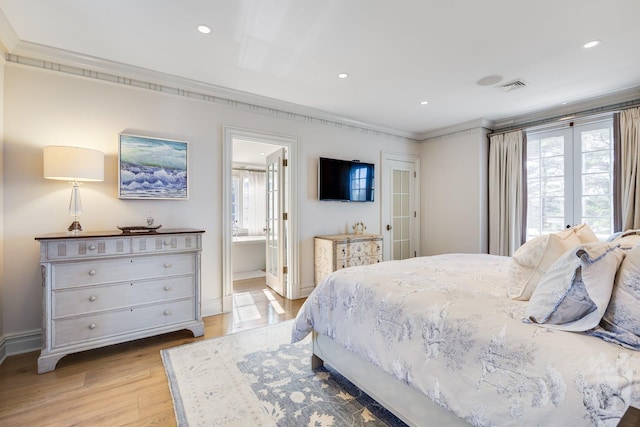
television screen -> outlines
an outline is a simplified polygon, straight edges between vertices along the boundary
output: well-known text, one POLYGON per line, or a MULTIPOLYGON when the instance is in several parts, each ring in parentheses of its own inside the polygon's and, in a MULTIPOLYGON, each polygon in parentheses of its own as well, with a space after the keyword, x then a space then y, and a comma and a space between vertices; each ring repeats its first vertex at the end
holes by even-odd
POLYGON ((374 199, 374 165, 369 163, 364 163, 357 161, 350 161, 325 158, 321 157, 319 160, 318 175, 318 190, 319 200, 338 201, 365 202, 372 202, 374 199))

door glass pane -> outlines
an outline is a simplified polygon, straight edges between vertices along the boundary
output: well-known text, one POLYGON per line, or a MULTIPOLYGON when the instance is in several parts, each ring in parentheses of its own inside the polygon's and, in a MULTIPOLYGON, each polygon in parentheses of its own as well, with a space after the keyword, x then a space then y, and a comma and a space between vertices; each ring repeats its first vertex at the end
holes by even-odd
POLYGON ((607 122, 607 126, 601 126, 586 130, 580 131, 581 165, 581 183, 582 189, 581 198, 580 221, 589 224, 596 235, 601 239, 605 239, 613 232, 613 154, 612 129, 607 122))
POLYGON ((395 260, 407 259, 410 255, 410 172, 406 170, 393 169, 393 196, 392 227, 393 253, 391 258, 395 260))
POLYGON ((545 233, 557 231, 564 227, 565 207, 565 158, 564 135, 546 135, 542 137, 529 136, 527 143, 527 194, 528 198, 527 219, 527 240, 545 233))

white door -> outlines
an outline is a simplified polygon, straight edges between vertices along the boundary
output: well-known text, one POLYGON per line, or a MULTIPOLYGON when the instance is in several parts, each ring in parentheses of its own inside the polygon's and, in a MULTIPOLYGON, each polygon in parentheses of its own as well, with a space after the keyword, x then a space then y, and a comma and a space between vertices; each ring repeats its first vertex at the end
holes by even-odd
POLYGON ((285 164, 285 149, 282 148, 268 156, 266 165, 267 175, 266 179, 267 183, 266 223, 266 275, 267 285, 276 291, 280 295, 285 296, 286 273, 285 268, 286 264, 285 255, 285 231, 284 222, 286 215, 285 208, 284 173, 283 168, 285 164))
POLYGON ((400 260, 417 256, 419 245, 419 234, 417 204, 417 158, 402 159, 402 156, 387 154, 383 153, 382 164, 382 179, 381 198, 382 214, 383 252, 384 260, 400 260))

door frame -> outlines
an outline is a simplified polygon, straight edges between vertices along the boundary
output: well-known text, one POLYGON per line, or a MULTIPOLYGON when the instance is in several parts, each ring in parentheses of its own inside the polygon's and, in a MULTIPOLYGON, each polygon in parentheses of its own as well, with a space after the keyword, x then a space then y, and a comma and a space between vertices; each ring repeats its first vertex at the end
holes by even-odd
MULTIPOLYGON (((415 173, 413 201, 416 214, 414 224, 414 228, 410 234, 411 236, 415 236, 414 245, 416 256, 421 256, 421 217, 420 186, 421 179, 420 156, 410 154, 390 152, 382 150, 380 154, 381 159, 380 190, 381 207, 380 218, 380 229, 381 233, 384 237, 385 246, 389 245, 385 219, 387 219, 390 208, 393 202, 391 194, 386 194, 381 190, 384 188, 392 190, 389 186, 391 177, 386 175, 389 165, 388 161, 399 161, 413 164, 415 173), (386 181, 386 185, 381 184, 386 181)), ((390 260, 390 251, 383 251, 383 260, 390 260)))
POLYGON ((299 271, 298 226, 298 160, 298 138, 290 136, 228 126, 223 126, 222 160, 222 246, 222 312, 233 311, 232 234, 231 225, 231 196, 233 157, 233 139, 240 139, 251 142, 264 143, 285 147, 288 165, 285 169, 285 205, 288 213, 286 241, 287 245, 286 254, 288 270, 285 292, 286 298, 295 299, 300 297, 299 271))

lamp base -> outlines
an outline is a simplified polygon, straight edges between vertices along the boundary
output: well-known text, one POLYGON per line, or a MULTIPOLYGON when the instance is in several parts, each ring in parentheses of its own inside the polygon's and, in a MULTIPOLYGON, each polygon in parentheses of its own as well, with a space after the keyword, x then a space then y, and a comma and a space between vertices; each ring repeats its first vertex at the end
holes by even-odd
POLYGON ((83 230, 81 224, 80 225, 79 221, 76 220, 72 222, 72 224, 68 227, 67 231, 78 232, 83 230))

